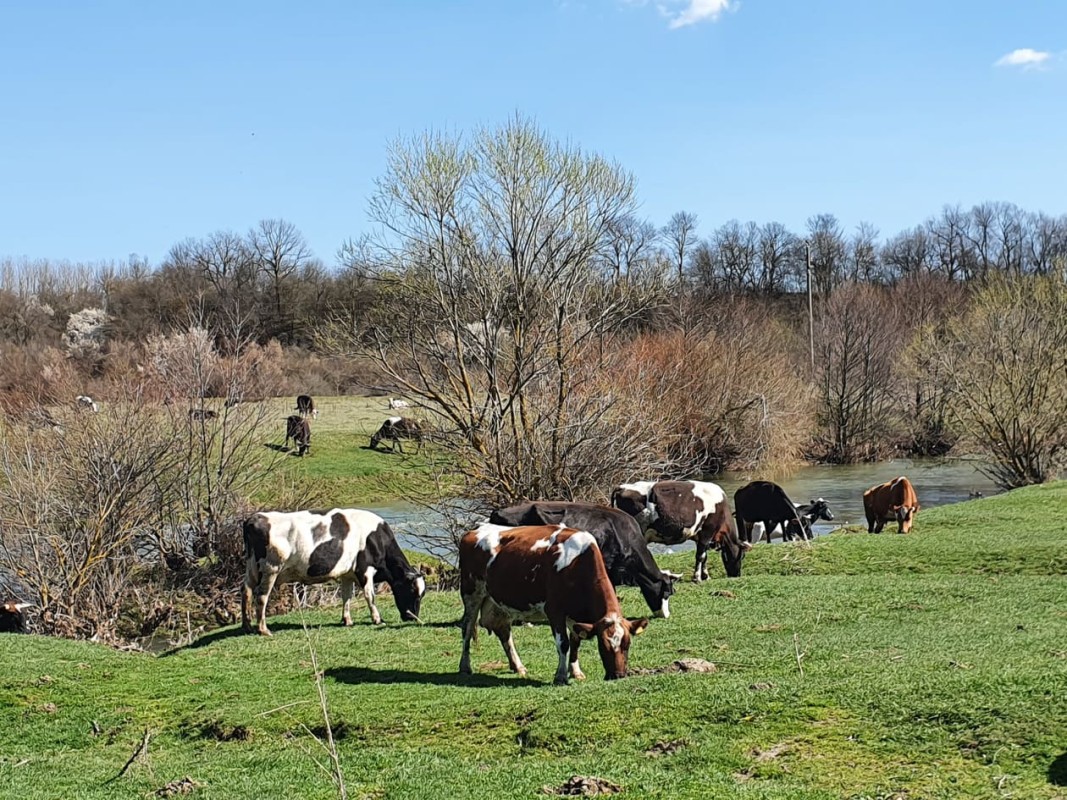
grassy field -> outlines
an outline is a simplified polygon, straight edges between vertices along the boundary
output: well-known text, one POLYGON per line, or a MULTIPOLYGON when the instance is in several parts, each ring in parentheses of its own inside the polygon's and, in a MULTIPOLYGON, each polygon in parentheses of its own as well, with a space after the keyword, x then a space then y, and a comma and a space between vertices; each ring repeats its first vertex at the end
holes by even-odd
MULTIPOLYGON (((312 487, 313 504, 325 507, 358 507, 382 504, 398 498, 433 495, 437 492, 432 476, 432 461, 435 455, 432 445, 426 445, 418 455, 414 454, 414 445, 405 444, 405 455, 390 453, 384 443, 381 450, 369 449, 369 438, 385 419, 398 413, 387 409, 387 398, 340 396, 316 398, 318 417, 311 420, 312 444, 309 454, 297 459, 295 455, 285 459, 278 486, 296 482, 312 487)), ((281 446, 284 439, 286 417, 296 412, 294 398, 276 398, 267 401, 271 416, 270 428, 277 436, 268 445, 281 446)), ((279 493, 269 490, 257 499, 267 506, 274 505, 279 493)), ((416 409, 404 413, 419 416, 416 409)))
MULTIPOLYGON (((1067 484, 1060 483, 921 513, 912 535, 839 533, 809 545, 758 546, 748 559, 744 578, 680 586, 668 621, 656 620, 634 644, 630 666, 646 673, 608 684, 591 645, 582 648, 587 682, 553 687, 554 647, 545 627, 520 628, 515 639, 531 678, 508 674, 496 638, 484 636, 474 650, 475 677, 458 676, 460 600, 455 593, 431 593, 423 607, 424 625, 400 624, 388 597, 380 604, 388 624, 373 628, 361 606, 354 629, 338 627, 339 609, 315 610, 274 618, 270 640, 222 629, 166 656, 116 652, 93 644, 0 634, 0 796, 25 798, 145 797, 185 776, 198 783, 193 798, 337 797, 314 732, 323 733, 308 644, 314 642, 350 798, 533 798, 579 774, 621 785, 623 797, 776 799, 1067 798, 1067 484), (658 672, 682 657, 716 662, 714 674, 658 672), (117 777, 148 731, 147 750, 117 777)), ((622 605, 631 617, 645 612, 639 592, 625 588, 622 605)), ((664 557, 664 563, 690 574, 692 553, 664 557)))

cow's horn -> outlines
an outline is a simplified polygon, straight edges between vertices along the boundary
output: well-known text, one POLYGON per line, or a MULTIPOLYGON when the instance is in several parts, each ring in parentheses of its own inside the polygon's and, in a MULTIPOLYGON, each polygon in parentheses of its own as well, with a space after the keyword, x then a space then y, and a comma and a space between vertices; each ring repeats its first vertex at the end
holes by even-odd
POLYGON ((15 608, 18 612, 28 608, 34 607, 35 604, 31 603, 16 603, 15 608))

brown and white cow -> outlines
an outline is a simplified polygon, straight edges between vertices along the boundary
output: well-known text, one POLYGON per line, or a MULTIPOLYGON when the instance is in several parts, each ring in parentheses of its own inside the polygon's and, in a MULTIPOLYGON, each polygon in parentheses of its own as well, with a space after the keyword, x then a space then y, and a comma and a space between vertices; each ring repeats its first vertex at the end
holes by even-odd
POLYGON ((717 484, 697 481, 645 481, 620 485, 612 491, 611 504, 635 517, 644 529, 646 541, 676 545, 692 539, 697 546, 693 581, 700 582, 708 578, 706 562, 708 549, 719 549, 727 576, 740 577, 743 558, 752 545, 739 539, 724 492, 717 484))
POLYGON ((350 604, 356 583, 360 584, 375 625, 383 621, 374 601, 376 583, 389 582, 401 620, 417 619, 426 584, 420 573, 411 567, 387 523, 375 513, 358 509, 334 509, 329 511, 260 512, 247 519, 243 525, 246 566, 246 574, 242 604, 242 621, 245 632, 251 632, 250 607, 254 596, 259 634, 270 635, 265 619, 268 598, 276 582, 318 583, 341 581, 342 623, 351 626, 350 604))
POLYGON ((901 476, 885 483, 870 488, 863 495, 864 507, 869 533, 880 533, 886 522, 897 521, 899 533, 905 534, 910 532, 914 518, 920 507, 914 488, 905 476, 901 476))
POLYGON ((552 525, 507 527, 487 523, 463 536, 459 544, 460 589, 464 605, 462 654, 458 671, 471 674, 470 644, 479 623, 500 639, 512 670, 525 677, 526 671, 515 650, 511 632, 512 621, 549 621, 560 659, 554 680, 558 684, 568 683, 568 673, 578 680, 585 679, 577 658, 581 640, 596 638, 607 681, 626 676, 631 638, 647 628, 648 619, 625 619, 593 536, 588 532, 552 525))
POLYGON ((385 440, 390 442, 390 452, 395 452, 397 448, 402 454, 404 450, 400 440, 407 439, 414 440, 416 444, 416 452, 420 451, 424 435, 422 425, 415 419, 397 416, 393 416, 386 419, 370 439, 370 448, 375 450, 381 441, 385 440))
POLYGON ((298 415, 289 415, 286 420, 286 432, 285 447, 287 448, 291 438, 298 449, 297 456, 303 456, 310 448, 311 433, 310 424, 307 419, 298 415))

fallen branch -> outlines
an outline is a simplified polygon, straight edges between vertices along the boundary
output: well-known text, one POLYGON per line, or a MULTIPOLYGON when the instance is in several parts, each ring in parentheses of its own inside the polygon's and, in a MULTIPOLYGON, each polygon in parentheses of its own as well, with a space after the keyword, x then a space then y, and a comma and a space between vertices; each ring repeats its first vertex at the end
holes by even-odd
POLYGON ((151 735, 149 729, 146 727, 142 738, 139 744, 130 757, 118 773, 112 778, 106 781, 104 785, 110 784, 123 776, 134 762, 143 754, 147 752, 148 743, 151 735))

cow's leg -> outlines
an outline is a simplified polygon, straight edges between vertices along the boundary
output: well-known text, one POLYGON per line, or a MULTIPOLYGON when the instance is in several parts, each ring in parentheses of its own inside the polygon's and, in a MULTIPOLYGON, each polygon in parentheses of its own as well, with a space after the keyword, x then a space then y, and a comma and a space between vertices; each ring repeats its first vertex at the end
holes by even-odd
POLYGON ((868 527, 868 533, 874 533, 876 524, 876 518, 868 512, 866 516, 868 527))
POLYGON ((874 528, 873 533, 881 533, 884 527, 885 523, 885 519, 878 518, 874 524, 874 528))
POLYGON ((485 597, 484 589, 480 588, 469 594, 462 595, 464 605, 463 628, 463 644, 459 672, 465 674, 471 674, 472 670, 470 662, 470 645, 476 634, 478 620, 485 597))
POLYGON ((496 635, 500 641, 508 660, 510 669, 525 678, 527 670, 520 660, 514 645, 512 633, 512 621, 510 615, 496 604, 491 598, 486 598, 481 608, 481 624, 488 630, 496 635))
POLYGON ((364 575, 362 589, 364 597, 368 605, 371 615, 372 623, 376 625, 382 624, 382 618, 375 604, 375 596, 376 586, 374 580, 373 574, 369 569, 367 574, 364 575))
POLYGON ((399 450, 400 454, 404 454, 401 438, 397 436, 394 440, 394 443, 397 450, 399 450))
MULTIPOLYGON (((568 683, 568 671, 570 663, 569 654, 572 642, 572 638, 567 630, 565 622, 555 622, 551 626, 559 658, 558 666, 554 679, 555 684, 564 685, 568 683)), ((577 651, 576 647, 574 655, 576 665, 577 651)))
POLYGON ((699 537, 696 540, 696 551, 693 581, 699 583, 708 578, 708 574, 706 565, 709 546, 707 541, 699 537))
POLYGON ((354 595, 355 580, 349 576, 341 579, 340 588, 340 592, 342 600, 342 624, 347 627, 352 626, 352 622, 350 610, 351 602, 354 595))
POLYGON ((578 659, 578 653, 581 639, 571 632, 569 641, 570 653, 570 675, 576 680, 585 680, 585 676, 580 667, 578 659))
POLYGON ((268 569, 261 571, 258 583, 255 589, 255 600, 257 624, 258 631, 261 635, 270 636, 271 634, 267 627, 265 619, 268 600, 277 579, 277 572, 268 569))
POLYGON ((242 628, 245 633, 251 633, 252 629, 250 616, 253 597, 253 590, 255 583, 255 576, 251 565, 246 571, 242 594, 241 612, 242 614, 242 628))

